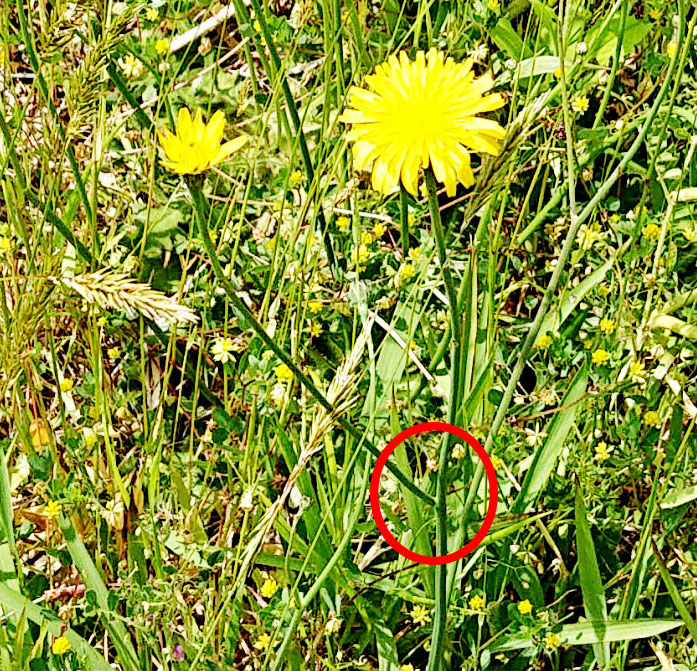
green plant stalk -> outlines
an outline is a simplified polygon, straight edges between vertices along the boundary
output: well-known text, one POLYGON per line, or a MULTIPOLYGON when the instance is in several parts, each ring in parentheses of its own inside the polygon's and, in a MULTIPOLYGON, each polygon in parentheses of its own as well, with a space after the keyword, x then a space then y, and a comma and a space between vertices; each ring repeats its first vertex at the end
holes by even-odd
MULTIPOLYGON (((634 156, 642 145, 664 99, 671 85, 684 39, 685 12, 683 2, 680 2, 680 22, 679 45, 670 62, 665 79, 638 135, 615 168, 571 224, 561 250, 556 266, 529 331, 524 341, 488 434, 484 447, 487 452, 491 451, 498 432, 502 426, 519 380, 544 318, 553 300, 565 266, 572 249, 579 228, 593 213, 598 205, 602 202, 634 156)), ((463 511, 465 522, 469 517, 473 503, 484 473, 483 464, 477 463, 472 485, 468 494, 463 511)))
POLYGON ((408 210, 408 196, 403 184, 400 181, 400 213, 401 235, 402 256, 404 261, 406 261, 408 257, 409 247, 409 233, 408 210))
MULTIPOLYGON (((427 169, 425 174, 431 223, 449 305, 451 333, 451 377, 450 400, 448 408, 448 423, 456 424, 459 406, 460 392, 460 379, 462 351, 462 333, 460 315, 458 308, 458 298, 448 264, 444 232, 438 204, 436 180, 431 170, 427 169)), ((427 671, 440 671, 447 623, 448 600, 447 585, 447 563, 435 566, 435 607, 433 631, 427 667, 427 671)), ((445 433, 440 450, 436 492, 436 549, 439 556, 446 555, 448 551, 447 534, 447 505, 446 500, 447 488, 446 469, 451 437, 451 433, 445 433)))
MULTIPOLYGON (((240 313, 255 333, 276 356, 291 369, 299 381, 317 401, 329 412, 333 413, 333 406, 294 361, 289 354, 272 339, 242 300, 238 297, 235 288, 225 275, 210 237, 208 225, 208 203, 202 191, 202 183, 200 177, 188 176, 187 182, 200 228, 201 235, 215 275, 221 284, 234 308, 240 313)), ((387 467, 406 488, 422 500, 431 505, 435 503, 434 499, 414 485, 405 474, 388 462, 387 467)), ((379 457, 380 451, 366 439, 364 435, 353 426, 343 416, 336 421, 360 444, 364 442, 367 448, 375 457, 379 457)))

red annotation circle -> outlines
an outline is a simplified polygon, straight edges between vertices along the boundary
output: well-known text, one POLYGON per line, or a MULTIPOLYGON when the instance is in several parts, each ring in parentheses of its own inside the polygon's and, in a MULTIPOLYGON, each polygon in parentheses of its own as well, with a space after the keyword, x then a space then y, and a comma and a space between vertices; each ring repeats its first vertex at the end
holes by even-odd
POLYGON ((492 525, 497 507, 498 489, 495 470, 490 458, 476 439, 463 429, 443 422, 425 422, 406 429, 393 438, 381 453, 373 470, 370 486, 370 500, 372 513, 380 533, 390 546, 401 555, 413 561, 428 565, 438 565, 445 564, 458 560, 470 553, 482 542, 492 525), (397 541, 387 528, 381 510, 379 500, 379 481, 387 460, 392 453, 402 442, 411 437, 428 431, 444 431, 456 436, 473 448, 483 462, 487 476, 489 489, 489 500, 486 515, 481 527, 472 539, 462 548, 446 555, 433 557, 413 552, 397 541))

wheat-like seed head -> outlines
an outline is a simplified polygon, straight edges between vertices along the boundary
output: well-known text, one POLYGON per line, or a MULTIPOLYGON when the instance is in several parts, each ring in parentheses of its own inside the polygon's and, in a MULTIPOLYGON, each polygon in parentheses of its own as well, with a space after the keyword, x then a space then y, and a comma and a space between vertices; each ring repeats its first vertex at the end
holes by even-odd
POLYGON ((52 281, 70 288, 88 302, 97 305, 103 309, 115 309, 121 311, 132 317, 138 312, 154 320, 166 320, 170 322, 182 321, 196 323, 199 317, 189 308, 180 304, 177 300, 151 288, 148 284, 133 281, 129 276, 102 269, 92 273, 87 273, 70 277, 51 277, 52 281))

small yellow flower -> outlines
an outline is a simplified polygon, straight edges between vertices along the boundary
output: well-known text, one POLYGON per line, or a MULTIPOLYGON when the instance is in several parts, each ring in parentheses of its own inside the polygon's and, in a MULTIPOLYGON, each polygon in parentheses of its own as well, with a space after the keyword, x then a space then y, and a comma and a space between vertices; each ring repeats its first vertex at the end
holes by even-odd
POLYGON ((279 587, 277 581, 271 577, 267 577, 264 581, 260 589, 261 595, 266 599, 271 599, 277 592, 279 587))
POLYGON ((53 519, 57 518, 61 513, 62 509, 62 505, 55 501, 49 501, 46 505, 43 513, 46 518, 53 519))
POLYGON ((155 43, 155 49, 159 56, 163 56, 169 52, 169 41, 163 38, 159 38, 155 43))
POLYGON ((369 245, 373 243, 374 239, 372 233, 369 231, 364 231, 361 235, 361 243, 364 245, 369 245))
POLYGON ((375 239, 380 239, 386 233, 386 228, 384 224, 379 222, 373 226, 372 233, 375 239))
POLYGON ((505 131, 495 120, 479 117, 483 113, 501 108, 506 102, 500 93, 488 93, 495 83, 490 73, 475 79, 472 59, 459 63, 432 47, 428 52, 418 51, 413 62, 405 51, 392 55, 365 78, 366 88, 352 86, 348 95, 351 108, 344 111, 338 120, 352 126, 346 137, 352 144, 353 157, 357 170, 372 169, 372 188, 386 195, 396 190, 401 182, 409 193, 418 198, 420 170, 431 168, 438 182, 444 183, 449 196, 455 196, 458 182, 469 188, 474 182, 470 161, 470 151, 494 155, 499 154, 505 131))
POLYGON ((536 343, 536 347, 542 350, 546 350, 552 345, 553 341, 552 337, 547 334, 543 334, 538 337, 536 343))
POLYGON ((500 0, 488 0, 487 4, 487 8, 491 11, 494 12, 499 11, 500 7, 500 0))
POLYGON ((293 372, 289 366, 285 363, 281 363, 275 370, 275 375, 279 382, 286 383, 292 383, 294 376, 293 372))
POLYGON ((148 21, 153 22, 157 21, 159 18, 159 13, 157 9, 153 7, 151 7, 147 9, 145 13, 145 17, 148 21))
POLYGON ((253 28, 257 33, 261 33, 261 26, 259 21, 258 18, 254 18, 253 23, 253 28))
POLYGON ((663 12, 662 8, 658 7, 651 7, 648 12, 650 18, 655 21, 659 21, 663 16, 663 12))
POLYGON ((302 182, 302 172, 299 170, 295 170, 290 174, 289 179, 289 184, 293 187, 299 186, 302 182))
POLYGON ((604 318, 600 320, 599 325, 600 330, 606 335, 609 335, 613 333, 616 327, 614 320, 608 318, 604 318))
POLYGON ((588 225, 584 224, 580 226, 577 236, 577 240, 580 248, 585 251, 590 250, 597 241, 601 239, 602 235, 599 223, 595 222, 588 225))
POLYGON ((474 595, 469 601, 469 605, 470 609, 477 611, 483 611, 485 607, 486 603, 485 598, 480 595, 474 595))
POLYGON ((425 606, 418 604, 416 604, 409 613, 411 617, 413 623, 418 626, 425 624, 431 621, 430 610, 425 606))
POLYGON ((554 70, 553 75, 556 79, 561 79, 561 67, 558 67, 554 70))
POLYGON ((82 432, 86 447, 90 449, 96 445, 98 441, 98 437, 95 431, 89 427, 85 427, 82 432))
POLYGON ((605 441, 600 441, 596 446, 596 453, 593 459, 601 463, 608 459, 613 448, 608 446, 605 441))
POLYGON ((399 666, 399 671, 415 671, 415 667, 410 663, 406 663, 408 664, 403 664, 399 666))
POLYGON ((533 606, 529 600, 525 599, 526 600, 520 601, 517 605, 517 609, 521 615, 526 615, 530 614, 533 610, 533 606))
POLYGON ((311 337, 318 337, 322 334, 323 330, 323 326, 316 322, 310 323, 309 331, 311 337))
POLYGON ((365 244, 361 244, 358 248, 354 248, 351 253, 351 259, 354 264, 358 265, 362 265, 366 263, 368 259, 369 255, 368 249, 365 244))
POLYGON ((264 632, 258 636, 256 640, 253 645, 255 649, 262 651, 268 649, 271 643, 271 637, 268 633, 264 632))
POLYGON ((13 243, 11 237, 2 236, 0 239, 0 252, 7 253, 11 252, 13 248, 13 243))
POLYGON ((198 174, 222 162, 245 145, 249 139, 245 134, 221 145, 225 126, 225 115, 220 109, 213 115, 208 124, 204 123, 201 109, 197 110, 193 121, 188 108, 180 108, 175 135, 167 129, 158 132, 160 144, 168 160, 162 163, 166 168, 178 174, 198 174))
POLYGON ((70 392, 74 388, 74 384, 73 380, 68 378, 64 378, 60 383, 60 387, 61 391, 65 393, 70 392))
POLYGON ((633 361, 629 368, 629 374, 632 382, 639 384, 643 383, 645 381, 646 373, 646 369, 644 363, 640 361, 633 361))
POLYGON ((416 263, 423 257, 423 251, 420 245, 416 247, 409 249, 408 253, 408 257, 411 262, 416 263))
POLYGON ((661 228, 655 223, 651 222, 646 225, 642 230, 642 235, 648 239, 653 241, 657 240, 660 236, 661 228))
POLYGON ((118 63, 124 73, 128 78, 135 79, 139 78, 143 72, 143 64, 139 59, 132 54, 128 53, 124 58, 119 58, 118 63))
POLYGON ((351 224, 351 220, 346 216, 339 216, 336 220, 336 224, 338 228, 342 231, 347 231, 351 224))
POLYGON ((649 426, 658 426, 661 424, 661 420, 660 416, 658 412, 654 410, 650 410, 646 412, 642 416, 643 423, 649 426))
POLYGON ((674 56, 676 52, 677 48, 677 43, 672 40, 667 43, 666 48, 666 53, 668 57, 668 58, 672 59, 674 56))
POLYGON ((604 365, 608 363, 610 359, 609 353, 605 349, 599 348, 592 353, 592 361, 594 365, 604 365))
POLYGON ((621 216, 617 213, 613 213, 609 218, 609 222, 613 224, 618 224, 621 220, 621 216))
POLYGON ((499 470, 503 467, 504 463, 504 461, 499 457, 493 454, 490 458, 494 469, 499 470))
POLYGON ((398 272, 398 284, 400 285, 412 278, 413 278, 416 273, 415 269, 411 263, 403 263, 400 268, 398 272))
POLYGON ((224 364, 235 360, 232 354, 234 348, 234 343, 232 339, 228 337, 217 337, 211 348, 211 352, 213 355, 213 360, 224 364))
POLYGON ((451 454, 452 458, 456 460, 460 460, 465 457, 466 451, 462 444, 458 443, 453 448, 451 454))
POLYGON ((572 101, 571 106, 573 111, 580 114, 584 114, 589 108, 589 101, 588 96, 582 95, 577 97, 572 101))
POLYGON ((53 654, 58 656, 67 653, 71 648, 71 644, 67 637, 61 636, 54 639, 51 648, 53 654))
POLYGON ((561 637, 556 633, 548 633, 545 638, 545 645, 548 649, 553 650, 557 649, 561 644, 561 637))
POLYGON ((321 301, 317 300, 312 300, 308 301, 308 309, 314 314, 315 314, 319 313, 322 309, 323 305, 321 301))
POLYGON ((106 353, 108 357, 112 359, 116 359, 119 355, 120 351, 118 347, 112 347, 107 349, 106 353))

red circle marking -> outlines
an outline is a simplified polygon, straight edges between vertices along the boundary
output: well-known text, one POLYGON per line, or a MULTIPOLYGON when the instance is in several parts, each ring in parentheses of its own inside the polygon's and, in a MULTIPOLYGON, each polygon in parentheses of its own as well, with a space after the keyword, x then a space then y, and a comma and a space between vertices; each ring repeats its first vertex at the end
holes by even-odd
POLYGON ((401 555, 413 561, 428 565, 440 565, 458 560, 470 553, 483 541, 493 522, 497 507, 498 489, 494 466, 484 449, 474 437, 459 427, 442 422, 424 422, 403 430, 389 442, 378 458, 372 474, 370 486, 370 500, 372 513, 380 533, 390 546, 401 555), (444 431, 461 439, 474 449, 483 462, 487 476, 489 488, 489 500, 486 515, 481 527, 472 539, 461 549, 446 555, 432 557, 413 552, 397 541, 386 526, 379 503, 379 481, 388 458, 399 445, 408 438, 429 431, 444 431))

